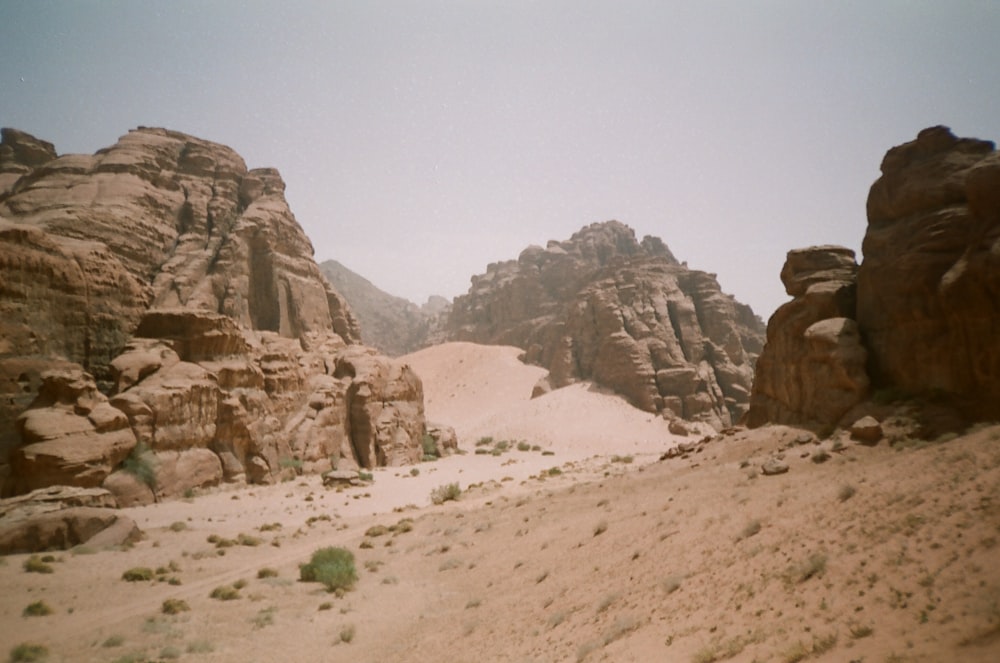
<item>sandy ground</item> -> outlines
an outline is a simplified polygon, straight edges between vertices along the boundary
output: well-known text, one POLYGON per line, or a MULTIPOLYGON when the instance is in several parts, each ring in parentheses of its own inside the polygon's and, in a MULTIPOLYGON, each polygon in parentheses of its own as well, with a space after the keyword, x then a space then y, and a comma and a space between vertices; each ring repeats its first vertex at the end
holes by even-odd
POLYGON ((864 447, 844 439, 825 464, 810 462, 816 444, 795 445, 796 430, 781 427, 734 433, 685 458, 658 461, 661 452, 677 443, 660 419, 635 410, 616 397, 579 385, 528 400, 539 370, 519 364, 516 349, 448 343, 407 357, 424 380, 429 419, 454 425, 467 453, 411 467, 376 470, 373 485, 336 491, 312 476, 268 487, 224 487, 196 498, 129 510, 147 537, 129 550, 56 552, 52 574, 27 573, 24 554, 0 559, 0 656, 22 641, 44 643, 53 661, 605 661, 957 661, 1000 661, 1000 426, 984 427, 957 439, 864 447), (355 589, 338 598, 317 584, 298 582, 298 568, 319 546, 343 546, 354 552, 360 577, 355 589), (486 436, 539 448, 476 455, 476 441, 486 436), (768 455, 781 451, 791 469, 786 475, 761 476, 757 468, 768 455), (464 489, 460 500, 434 506, 431 490, 452 481, 464 489), (122 573, 140 565, 163 571, 153 581, 125 582, 122 573), (238 599, 210 599, 213 588, 242 581, 238 599), (182 599, 191 610, 168 616, 161 611, 165 599, 182 599), (411 531, 381 534, 368 528, 393 525, 413 518, 411 531), (41 601, 54 611, 48 616, 22 616, 26 606, 41 601), (240 540, 246 545, 216 546, 208 538, 240 540), (277 576, 258 578, 260 569, 274 570, 277 576))

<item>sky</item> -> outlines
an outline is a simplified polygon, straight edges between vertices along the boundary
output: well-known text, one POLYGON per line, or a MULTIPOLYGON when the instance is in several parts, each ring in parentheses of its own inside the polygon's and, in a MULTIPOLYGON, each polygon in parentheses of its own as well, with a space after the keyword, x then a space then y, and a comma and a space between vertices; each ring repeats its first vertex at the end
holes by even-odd
POLYGON ((1000 3, 993 0, 784 0, 506 0, 282 0, 34 0, 0 0, 0 126, 15 127, 54 143, 59 153, 93 153, 139 125, 165 127, 231 146, 253 167, 279 168, 291 209, 314 245, 317 262, 335 258, 382 289, 421 304, 432 293, 454 298, 491 262, 513 259, 528 245, 566 239, 589 223, 617 218, 643 235, 659 236, 689 267, 717 274, 722 287, 765 319, 788 298, 778 278, 787 250, 832 242, 859 251, 866 226, 865 200, 886 149, 914 138, 921 128, 944 123, 960 136, 1000 140, 1000 3))

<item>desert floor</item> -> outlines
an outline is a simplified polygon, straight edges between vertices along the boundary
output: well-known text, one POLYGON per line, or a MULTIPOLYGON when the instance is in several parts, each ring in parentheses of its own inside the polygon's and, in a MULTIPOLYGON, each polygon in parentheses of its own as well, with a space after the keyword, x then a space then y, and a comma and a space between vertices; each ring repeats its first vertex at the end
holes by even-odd
POLYGON ((411 467, 377 469, 371 486, 334 490, 312 475, 270 486, 221 487, 189 499, 126 510, 145 532, 145 539, 129 549, 56 552, 51 574, 25 572, 26 554, 0 558, 0 656, 22 642, 43 643, 51 661, 498 661, 866 661, 997 661, 1000 653, 1000 426, 980 426, 963 436, 924 441, 898 432, 892 445, 861 446, 840 433, 829 441, 797 443, 801 431, 783 427, 730 431, 682 457, 659 461, 661 453, 681 442, 701 439, 705 431, 683 438, 669 434, 666 422, 584 384, 528 399, 541 370, 517 362, 517 350, 448 343, 407 357, 424 381, 429 419, 455 426, 465 453, 411 467), (338 597, 317 584, 299 582, 298 566, 324 545, 352 550, 360 577, 354 589, 338 597), (458 500, 432 505, 431 490, 456 481, 463 491, 458 500), (791 469, 785 475, 763 476, 759 465, 779 451, 791 469), (135 566, 155 569, 154 580, 127 583, 121 575, 135 566), (215 587, 241 585, 232 601, 209 597, 215 587), (23 616, 25 608, 40 601, 53 610, 48 616, 23 616), (163 614, 168 599, 181 599, 190 610, 163 614), (512 445, 498 455, 482 453, 503 439, 512 445), (827 462, 813 462, 820 448, 830 453, 827 462))

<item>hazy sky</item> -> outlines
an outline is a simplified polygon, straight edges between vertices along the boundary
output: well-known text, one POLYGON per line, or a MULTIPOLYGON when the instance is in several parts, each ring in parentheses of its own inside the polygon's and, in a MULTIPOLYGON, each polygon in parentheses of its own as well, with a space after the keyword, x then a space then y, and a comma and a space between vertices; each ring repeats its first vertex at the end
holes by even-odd
POLYGON ((662 239, 693 268, 717 273, 722 286, 765 318, 787 298, 778 277, 787 249, 823 243, 840 243, 859 251, 865 228, 865 199, 885 151, 930 125, 947 124, 959 135, 1000 140, 1000 3, 994 0, 872 1, 542 0, 315 1, 0 1, 0 125, 17 127, 54 143, 59 153, 94 152, 138 125, 167 127, 232 146, 252 167, 275 166, 283 175, 291 208, 314 244, 317 261, 335 258, 391 293, 422 303, 429 294, 460 295, 489 262, 515 258, 526 245, 567 238, 582 225, 614 218, 662 239))

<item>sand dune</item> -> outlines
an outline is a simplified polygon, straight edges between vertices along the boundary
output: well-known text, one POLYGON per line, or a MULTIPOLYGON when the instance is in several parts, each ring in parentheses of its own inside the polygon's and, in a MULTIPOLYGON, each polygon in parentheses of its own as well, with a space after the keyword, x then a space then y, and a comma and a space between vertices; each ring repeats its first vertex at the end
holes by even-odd
POLYGON ((430 417, 456 426, 469 453, 405 468, 379 469, 373 485, 337 492, 311 476, 273 486, 219 489, 195 498, 128 510, 146 531, 146 539, 128 550, 59 552, 51 574, 26 573, 22 554, 0 560, 0 655, 23 641, 45 644, 51 661, 330 661, 334 662, 629 661, 801 661, 886 663, 904 661, 1000 661, 1000 566, 996 561, 1000 532, 1000 426, 984 427, 954 440, 929 443, 902 437, 897 445, 859 446, 843 436, 822 443, 831 455, 825 463, 812 462, 819 444, 796 445, 797 430, 782 427, 734 432, 683 458, 659 462, 657 452, 675 443, 661 421, 581 384, 529 400, 538 369, 519 364, 516 349, 451 344, 409 356, 424 381, 430 417), (360 577, 355 589, 338 598, 315 583, 298 583, 298 566, 321 546, 344 546, 355 554, 360 577), (529 440, 543 450, 474 454, 475 440, 484 435, 529 440), (460 501, 432 506, 429 491, 447 482, 461 483, 460 501), (137 565, 163 570, 161 581, 125 582, 121 573, 137 565), (780 452, 791 469, 781 476, 760 476, 759 464, 780 452), (223 602, 208 595, 218 586, 245 582, 236 599, 223 602), (391 525, 412 517, 411 530, 380 534, 371 525, 391 525), (162 614, 165 599, 184 600, 190 611, 162 614), (53 609, 48 616, 21 616, 36 601, 53 609), (614 462, 612 455, 635 454, 633 463, 614 462), (258 578, 260 569, 274 570, 276 577, 258 578), (209 538, 238 542, 221 548, 209 538))

